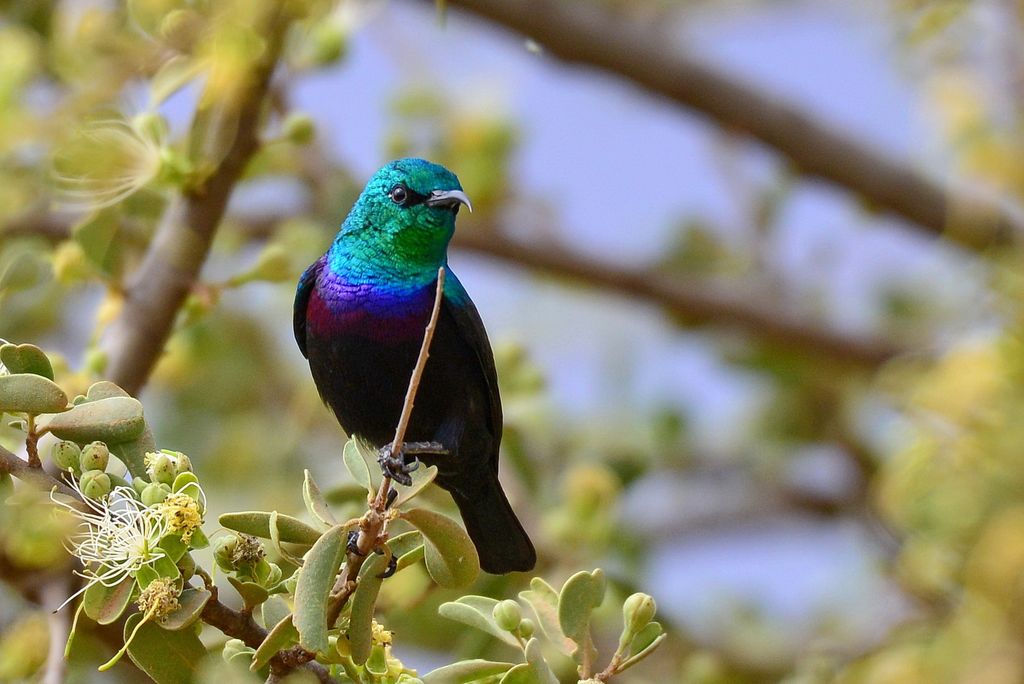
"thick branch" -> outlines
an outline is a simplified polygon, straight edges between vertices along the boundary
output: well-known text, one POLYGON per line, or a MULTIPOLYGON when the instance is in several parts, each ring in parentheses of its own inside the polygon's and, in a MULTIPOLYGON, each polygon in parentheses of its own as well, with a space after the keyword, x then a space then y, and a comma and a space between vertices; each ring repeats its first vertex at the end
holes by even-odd
POLYGON ((833 182, 861 195, 872 204, 905 218, 925 229, 975 248, 998 242, 1008 242, 1024 233, 1024 216, 1019 210, 967 191, 943 187, 934 180, 882 152, 831 127, 791 105, 723 73, 678 50, 672 39, 649 24, 642 25, 605 10, 600 3, 560 0, 450 0, 453 4, 538 40, 547 53, 568 62, 583 64, 621 75, 645 89, 703 113, 720 125, 749 134, 788 157, 801 172, 833 182))
MULTIPOLYGON (((220 102, 213 106, 232 107, 229 115, 217 118, 220 124, 209 133, 212 139, 226 143, 227 152, 199 189, 177 196, 168 208, 142 261, 126 288, 126 298, 120 315, 108 330, 107 347, 109 358, 108 377, 133 395, 137 395, 156 363, 171 332, 176 315, 195 282, 202 267, 234 186, 258 147, 258 126, 269 83, 280 53, 285 23, 284 18, 273 13, 268 19, 268 39, 264 51, 248 75, 248 81, 235 102, 220 102)), ((205 115, 200 109, 196 117, 205 115)))
POLYGON ((631 270, 589 260, 558 247, 549 245, 529 245, 507 239, 496 233, 457 232, 452 244, 456 248, 485 255, 561 277, 568 277, 605 290, 638 298, 659 306, 671 313, 693 323, 713 322, 751 334, 761 339, 817 357, 859 366, 877 366, 904 350, 886 341, 831 332, 784 313, 773 303, 758 302, 747 295, 730 294, 710 287, 705 283, 688 283, 677 278, 647 271, 631 270))

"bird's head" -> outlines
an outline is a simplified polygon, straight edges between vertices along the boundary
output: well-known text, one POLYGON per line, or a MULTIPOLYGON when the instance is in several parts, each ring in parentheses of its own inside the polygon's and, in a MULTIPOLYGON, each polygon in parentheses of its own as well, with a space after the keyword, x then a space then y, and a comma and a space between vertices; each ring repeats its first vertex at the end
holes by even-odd
POLYGON ((449 241, 454 231, 456 214, 463 203, 472 211, 471 204, 454 173, 439 165, 419 158, 407 158, 391 162, 376 172, 366 185, 341 233, 379 244, 386 244, 391 251, 404 259, 421 260, 435 260, 443 257, 449 241))

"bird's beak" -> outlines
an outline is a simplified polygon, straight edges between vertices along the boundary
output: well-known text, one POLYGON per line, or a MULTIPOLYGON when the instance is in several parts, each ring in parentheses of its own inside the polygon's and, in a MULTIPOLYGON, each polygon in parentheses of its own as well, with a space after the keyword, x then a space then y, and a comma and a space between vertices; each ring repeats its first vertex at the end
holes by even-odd
POLYGON ((471 213, 472 211, 472 206, 468 197, 462 190, 449 190, 447 191, 433 190, 426 201, 426 205, 432 207, 439 207, 455 208, 460 204, 465 204, 471 213))

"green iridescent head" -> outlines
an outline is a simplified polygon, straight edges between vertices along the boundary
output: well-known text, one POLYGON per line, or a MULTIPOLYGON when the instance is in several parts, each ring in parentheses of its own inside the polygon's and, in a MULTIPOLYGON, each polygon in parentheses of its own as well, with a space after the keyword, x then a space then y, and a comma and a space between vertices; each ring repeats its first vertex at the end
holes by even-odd
POLYGON ((353 257, 376 261, 383 259, 413 267, 419 266, 436 268, 444 260, 447 247, 455 228, 455 219, 461 205, 471 206, 456 176, 446 168, 422 159, 408 158, 391 162, 377 171, 367 184, 341 229, 334 247, 344 251, 350 261, 353 257))

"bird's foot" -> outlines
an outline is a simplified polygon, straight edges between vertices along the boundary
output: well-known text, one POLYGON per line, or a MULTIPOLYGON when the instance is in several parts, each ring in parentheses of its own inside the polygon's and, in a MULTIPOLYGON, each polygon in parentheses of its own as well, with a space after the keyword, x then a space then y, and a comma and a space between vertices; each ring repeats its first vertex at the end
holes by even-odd
POLYGON ((445 454, 449 452, 439 442, 405 442, 397 454, 393 453, 391 444, 386 445, 378 451, 378 462, 384 475, 405 486, 411 486, 412 482, 410 474, 418 468, 420 463, 416 456, 422 454, 445 454), (411 463, 406 461, 407 456, 413 456, 411 463))
POLYGON ((348 535, 346 549, 349 553, 359 556, 365 556, 366 554, 360 552, 358 545, 359 532, 355 530, 348 532, 348 535))

